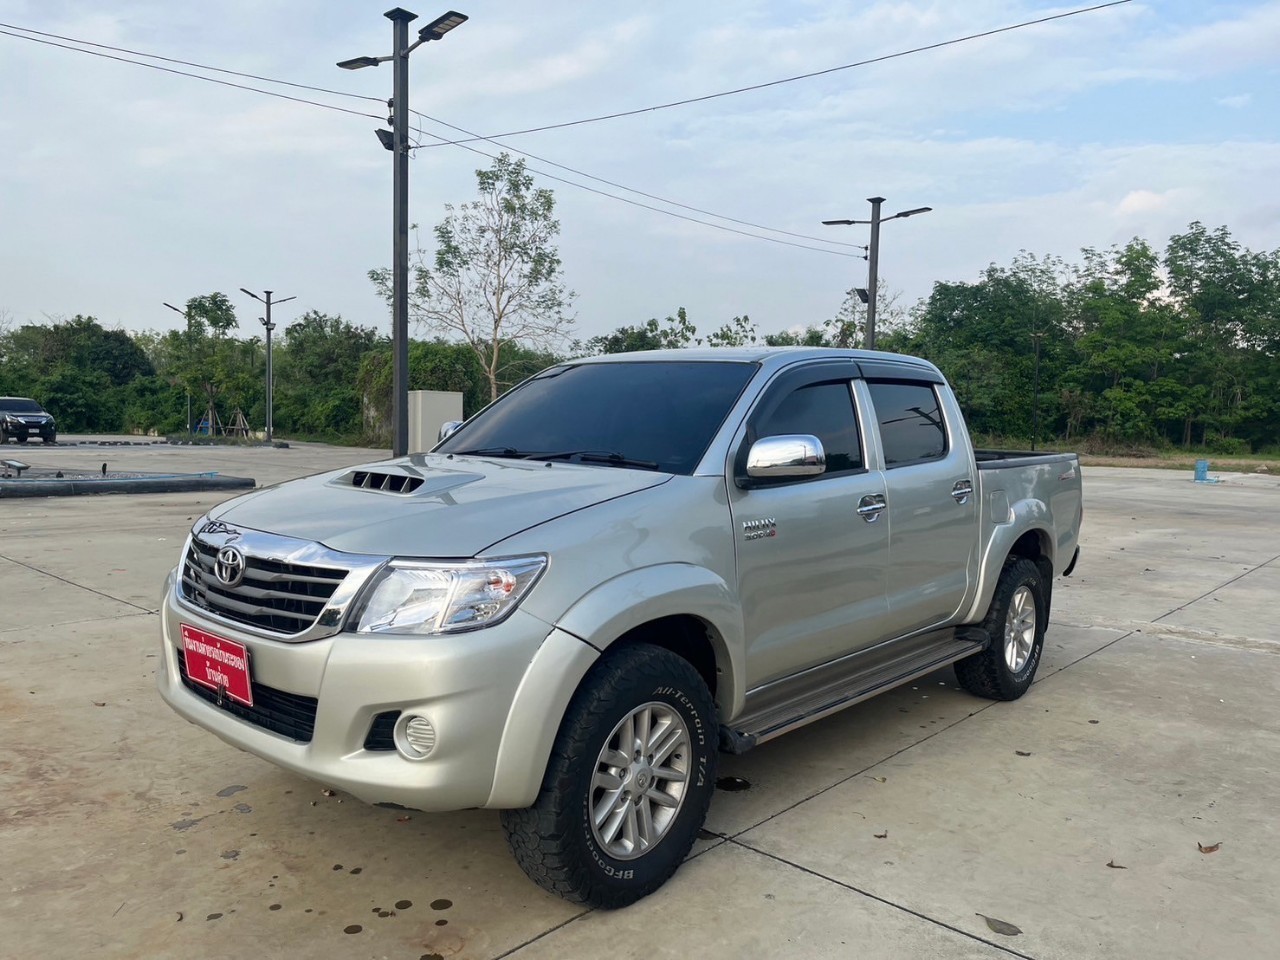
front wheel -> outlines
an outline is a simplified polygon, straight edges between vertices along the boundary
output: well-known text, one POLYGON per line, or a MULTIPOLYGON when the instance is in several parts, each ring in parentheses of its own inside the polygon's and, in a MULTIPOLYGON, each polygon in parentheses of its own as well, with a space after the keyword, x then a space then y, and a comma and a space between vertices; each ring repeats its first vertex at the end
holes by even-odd
POLYGON ((673 874, 688 853, 705 818, 713 791, 719 731, 713 701, 704 681, 687 661, 666 649, 640 643, 610 653, 592 669, 571 702, 560 727, 540 792, 531 808, 502 811, 502 823, 515 858, 527 875, 543 888, 569 900, 597 907, 616 908, 631 904, 657 889, 673 874))
POLYGON ((970 693, 991 699, 1010 701, 1020 698, 1031 685, 1041 657, 1047 620, 1047 586, 1037 565, 1027 558, 1010 558, 1004 565, 987 615, 982 625, 992 640, 987 649, 957 662, 953 667, 959 684, 970 693))

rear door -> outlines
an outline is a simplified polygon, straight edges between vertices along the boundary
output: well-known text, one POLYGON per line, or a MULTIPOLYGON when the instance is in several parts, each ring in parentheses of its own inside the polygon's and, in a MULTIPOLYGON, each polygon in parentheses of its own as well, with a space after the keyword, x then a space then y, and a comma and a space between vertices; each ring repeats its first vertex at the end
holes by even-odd
POLYGON ((850 363, 826 363, 780 374, 762 396, 737 439, 728 488, 738 560, 739 587, 746 631, 748 686, 753 687, 838 657, 881 639, 888 613, 886 597, 887 525, 875 508, 860 515, 858 507, 883 505, 886 485, 879 471, 868 470, 851 384, 857 369, 850 363), (788 434, 812 434, 822 442, 827 458, 826 473, 813 477, 780 479, 743 488, 734 478, 745 476, 746 453, 757 438, 788 434))
POLYGON ((890 544, 887 576, 890 630, 896 636, 946 622, 956 614, 966 596, 970 579, 976 572, 978 534, 977 479, 965 444, 951 442, 952 432, 964 426, 947 423, 939 393, 944 384, 902 376, 891 379, 868 378, 865 384, 879 429, 887 496, 890 544))

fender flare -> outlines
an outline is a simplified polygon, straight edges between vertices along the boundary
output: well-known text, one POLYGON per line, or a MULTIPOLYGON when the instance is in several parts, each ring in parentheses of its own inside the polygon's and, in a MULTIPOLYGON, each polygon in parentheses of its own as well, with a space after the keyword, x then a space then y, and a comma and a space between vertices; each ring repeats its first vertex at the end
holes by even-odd
POLYGON ((982 621, 991 603, 1001 571, 1016 542, 1027 533, 1037 533, 1042 550, 1052 566, 1054 559, 1054 545, 1052 541, 1052 516, 1045 502, 1029 497, 1011 504, 1006 520, 996 523, 980 564, 980 587, 972 603, 959 622, 967 624, 982 621))
POLYGON ((566 708, 584 676, 599 657, 599 650, 563 631, 553 629, 535 653, 518 686, 507 716, 497 754, 493 784, 485 807, 512 809, 527 807, 534 802, 541 787, 550 753, 566 708))
POLYGON ((568 704, 592 665, 614 641, 640 625, 669 616, 694 616, 705 623, 718 668, 717 692, 723 717, 740 712, 744 695, 741 657, 730 656, 730 649, 741 649, 741 615, 734 594, 718 575, 694 564, 672 563, 656 565, 625 573, 599 585, 582 597, 563 615, 533 657, 519 685, 506 719, 495 767, 494 781, 486 808, 525 808, 534 802, 541 787, 550 753, 568 704))
POLYGON ((732 653, 743 649, 744 630, 740 605, 735 591, 715 572, 692 563, 664 563, 629 571, 597 586, 571 606, 555 625, 603 651, 628 632, 644 624, 669 616, 693 616, 705 624, 718 671, 716 697, 722 716, 733 716, 740 712, 745 694, 744 657, 732 653))

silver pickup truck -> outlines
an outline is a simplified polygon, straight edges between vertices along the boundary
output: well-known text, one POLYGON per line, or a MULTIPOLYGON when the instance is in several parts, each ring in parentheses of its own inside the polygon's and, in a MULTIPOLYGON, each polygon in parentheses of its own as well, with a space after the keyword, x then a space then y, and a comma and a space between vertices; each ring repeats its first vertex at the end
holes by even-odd
POLYGON ((446 435, 432 452, 293 481, 227 501, 196 522, 165 588, 159 692, 178 713, 246 751, 371 803, 430 811, 498 808, 515 858, 536 883, 571 900, 606 907, 626 905, 658 888, 685 858, 709 808, 719 750, 739 752, 951 663, 966 691, 1009 701, 1027 692, 1039 663, 1055 576, 1069 574, 1076 561, 1082 509, 1080 470, 1075 455, 974 452, 953 393, 936 367, 915 358, 861 351, 746 348, 625 354, 563 363, 534 376, 446 435))

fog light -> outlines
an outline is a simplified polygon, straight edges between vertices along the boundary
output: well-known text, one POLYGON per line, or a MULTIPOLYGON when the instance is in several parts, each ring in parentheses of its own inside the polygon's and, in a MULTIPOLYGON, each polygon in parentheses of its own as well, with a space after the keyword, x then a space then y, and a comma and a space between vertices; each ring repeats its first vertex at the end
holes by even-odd
POLYGON ((434 749, 437 738, 436 729, 426 717, 408 714, 401 717, 397 724, 394 737, 397 749, 406 758, 416 760, 425 759, 434 749))

